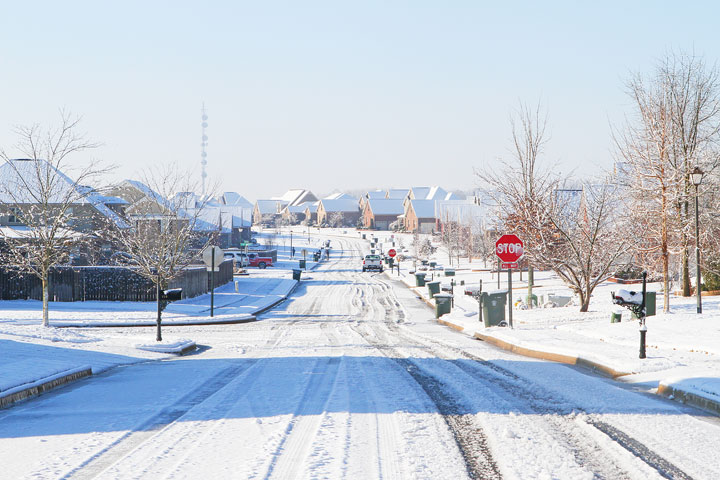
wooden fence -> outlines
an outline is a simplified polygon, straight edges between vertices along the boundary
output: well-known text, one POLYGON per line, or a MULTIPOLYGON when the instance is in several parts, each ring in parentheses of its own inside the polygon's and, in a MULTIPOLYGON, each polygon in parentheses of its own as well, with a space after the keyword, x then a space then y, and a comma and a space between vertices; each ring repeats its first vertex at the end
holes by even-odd
MULTIPOLYGON (((156 289, 152 282, 138 274, 135 270, 126 267, 100 266, 76 267, 63 266, 53 268, 49 277, 49 293, 51 301, 156 301, 156 289)), ((19 274, 11 270, 0 269, 0 300, 31 299, 42 300, 42 289, 40 279, 30 274, 19 274)), ((169 288, 183 288, 182 298, 190 298, 209 292, 210 286, 210 274, 204 266, 193 266, 185 269, 183 273, 170 282, 169 288)), ((233 270, 233 262, 229 260, 220 264, 220 271, 215 273, 215 286, 222 285, 232 280, 233 270)))

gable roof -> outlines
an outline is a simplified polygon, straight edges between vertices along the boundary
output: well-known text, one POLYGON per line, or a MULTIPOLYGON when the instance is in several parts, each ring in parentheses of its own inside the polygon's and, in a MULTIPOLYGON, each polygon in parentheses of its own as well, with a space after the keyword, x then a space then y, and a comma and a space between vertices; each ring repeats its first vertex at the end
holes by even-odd
POLYGON ((415 213, 416 217, 421 218, 435 218, 435 201, 431 200, 419 199, 414 199, 410 201, 411 207, 415 213))
POLYGON ((257 200, 255 206, 260 214, 277 214, 279 209, 289 204, 280 200, 274 199, 270 199, 268 200, 257 200))
POLYGON ((404 213, 403 200, 402 198, 386 198, 384 199, 369 199, 367 203, 368 207, 374 215, 401 215, 404 213))
POLYGON ((326 212, 355 212, 359 211, 359 206, 357 200, 350 198, 352 199, 324 199, 319 202, 323 205, 323 207, 326 212))
POLYGON ((253 208, 253 204, 244 197, 238 194, 237 192, 230 191, 228 192, 224 192, 220 197, 221 203, 231 206, 239 206, 245 208, 253 208))
POLYGON ((328 200, 345 199, 349 199, 358 200, 353 197, 352 196, 345 193, 339 192, 335 192, 323 198, 328 200))
POLYGON ((281 196, 282 197, 272 198, 275 200, 279 200, 287 204, 295 206, 299 205, 305 202, 312 201, 318 201, 317 197, 308 190, 302 189, 291 189, 281 196))
POLYGON ((419 200, 426 199, 431 189, 430 187, 412 187, 410 190, 410 195, 411 193, 413 199, 419 200))
POLYGON ((410 192, 410 189, 405 188, 407 189, 390 189, 388 190, 386 195, 386 199, 405 199, 410 192))
POLYGON ((375 198, 379 199, 384 198, 386 198, 386 192, 382 190, 375 190, 373 191, 368 191, 365 195, 366 198, 370 199, 375 198))
POLYGON ((54 183, 45 186, 51 188, 48 203, 66 203, 69 199, 73 205, 90 205, 101 214, 120 228, 128 228, 129 226, 122 218, 106 205, 106 201, 112 198, 101 195, 90 187, 78 185, 66 175, 44 159, 12 159, 0 165, 0 202, 8 204, 17 203, 33 204, 38 203, 34 196, 40 191, 42 186, 38 178, 38 171, 45 178, 54 178, 54 183))
POLYGON ((305 204, 306 206, 304 211, 309 211, 309 213, 317 213, 317 210, 320 202, 318 201, 316 202, 310 202, 305 204))

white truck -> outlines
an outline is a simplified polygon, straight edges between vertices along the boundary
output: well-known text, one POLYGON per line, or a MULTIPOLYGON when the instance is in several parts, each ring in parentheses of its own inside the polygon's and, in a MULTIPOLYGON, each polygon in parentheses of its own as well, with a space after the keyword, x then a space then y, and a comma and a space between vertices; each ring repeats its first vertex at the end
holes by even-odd
POLYGON ((380 271, 378 272, 383 272, 383 266, 382 259, 379 255, 371 254, 365 256, 363 261, 362 270, 364 272, 371 270, 380 271))

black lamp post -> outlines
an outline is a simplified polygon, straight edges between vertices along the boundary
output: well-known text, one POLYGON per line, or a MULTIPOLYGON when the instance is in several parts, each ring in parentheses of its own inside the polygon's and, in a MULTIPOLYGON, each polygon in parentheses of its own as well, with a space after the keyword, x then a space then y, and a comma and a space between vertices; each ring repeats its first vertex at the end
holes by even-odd
POLYGON ((696 255, 696 287, 697 309, 698 314, 702 313, 701 288, 700 250, 699 223, 699 215, 698 188, 702 181, 704 172, 696 165, 690 175, 691 181, 695 188, 695 223, 696 245, 695 251, 696 255))

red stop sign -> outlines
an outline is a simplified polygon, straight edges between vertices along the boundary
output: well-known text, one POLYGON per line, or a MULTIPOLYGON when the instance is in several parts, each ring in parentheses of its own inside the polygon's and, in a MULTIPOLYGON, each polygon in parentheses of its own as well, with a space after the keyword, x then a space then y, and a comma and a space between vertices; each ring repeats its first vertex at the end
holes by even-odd
POLYGON ((504 262, 515 262, 524 254, 523 242, 515 234, 507 234, 500 237, 496 243, 496 255, 504 262))
POLYGON ((397 252, 396 251, 395 249, 389 249, 388 252, 388 256, 392 258, 394 258, 395 257, 397 252))

